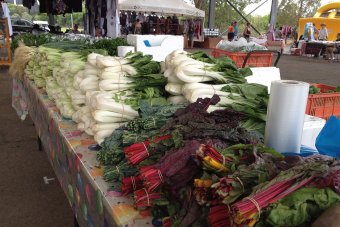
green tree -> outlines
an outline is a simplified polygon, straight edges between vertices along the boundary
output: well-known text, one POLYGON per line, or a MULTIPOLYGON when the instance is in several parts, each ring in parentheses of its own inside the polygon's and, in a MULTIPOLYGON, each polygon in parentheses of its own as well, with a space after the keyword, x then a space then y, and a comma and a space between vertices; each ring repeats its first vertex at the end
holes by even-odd
POLYGON ((47 14, 33 14, 35 15, 31 15, 33 16, 33 20, 40 21, 48 21, 48 17, 47 14))
POLYGON ((32 20, 32 17, 29 13, 25 12, 21 15, 22 20, 23 19, 30 20, 32 20))
POLYGON ((28 9, 25 7, 21 5, 8 4, 8 7, 10 11, 11 15, 16 14, 17 14, 21 17, 23 13, 28 13, 28 9))
POLYGON ((313 16, 316 11, 320 6, 321 4, 321 0, 292 0, 294 1, 288 0, 281 0, 280 5, 279 3, 277 21, 278 25, 292 25, 296 26, 298 23, 299 18, 313 16))
POLYGON ((21 18, 19 14, 16 13, 12 14, 11 12, 11 18, 15 19, 13 18, 17 19, 21 18))
POLYGON ((267 32, 269 20, 269 15, 261 16, 258 15, 254 16, 249 19, 252 25, 263 34, 265 34, 267 32))
MULTIPOLYGON (((215 27, 220 29, 222 31, 226 30, 232 21, 237 21, 240 17, 240 15, 224 0, 217 0, 216 3, 216 12, 215 23, 215 27)), ((230 0, 230 1, 244 16, 244 10, 247 5, 254 3, 257 3, 261 0, 230 0)), ((206 13, 206 18, 208 17, 209 4, 209 0, 195 0, 195 6, 205 11, 206 13)), ((208 20, 206 19, 205 22, 205 26, 207 26, 207 24, 208 20)), ((242 29, 243 25, 241 25, 242 29)))

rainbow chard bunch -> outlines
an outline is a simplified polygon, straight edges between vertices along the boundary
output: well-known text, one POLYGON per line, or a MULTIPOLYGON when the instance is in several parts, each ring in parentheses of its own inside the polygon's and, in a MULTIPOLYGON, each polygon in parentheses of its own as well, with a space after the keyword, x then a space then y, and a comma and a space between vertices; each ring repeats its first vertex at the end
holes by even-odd
POLYGON ((169 152, 164 155, 158 162, 158 163, 152 166, 144 167, 140 169, 141 176, 144 182, 144 185, 147 190, 151 192, 157 189, 162 185, 166 184, 172 188, 180 188, 184 186, 193 179, 194 175, 199 171, 199 164, 193 160, 195 150, 201 145, 198 141, 187 141, 184 146, 176 151, 169 152))
POLYGON ((124 147, 124 152, 127 159, 132 165, 134 165, 138 164, 147 158, 153 155, 154 153, 159 152, 159 150, 152 147, 152 144, 155 144, 161 141, 171 139, 171 135, 163 135, 165 136, 160 136, 155 138, 151 140, 144 141, 139 143, 132 144, 132 145, 125 148, 124 147))
POLYGON ((125 177, 135 176, 136 175, 138 171, 136 167, 130 166, 129 163, 124 160, 123 161, 115 166, 105 166, 104 173, 104 180, 110 182, 116 182, 120 181, 125 177))
POLYGON ((227 158, 222 155, 212 147, 211 146, 202 144, 196 151, 196 155, 201 159, 203 167, 207 170, 219 173, 220 172, 228 172, 228 168, 224 165, 226 165, 226 162, 230 162, 233 161, 229 158, 227 158))
POLYGON ((260 184, 253 188, 253 193, 241 200, 235 203, 231 206, 232 212, 232 216, 233 220, 236 224, 248 226, 252 226, 259 220, 260 214, 262 209, 286 196, 313 181, 317 177, 322 175, 326 173, 329 169, 328 163, 322 162, 310 162, 302 165, 296 166, 285 171, 280 172, 275 178, 270 181, 260 184))
POLYGON ((283 159, 279 153, 275 154, 275 156, 269 153, 265 153, 265 151, 261 145, 253 146, 253 148, 247 145, 252 151, 252 155, 255 157, 255 161, 251 164, 249 163, 238 165, 236 170, 226 176, 219 179, 219 181, 211 186, 221 198, 225 204, 230 204, 238 199, 240 196, 251 193, 251 188, 259 184, 272 179, 279 173, 276 163, 280 163, 283 159))
POLYGON ((127 195, 133 193, 133 192, 142 188, 143 188, 143 183, 141 178, 140 175, 136 175, 138 176, 132 176, 123 178, 122 181, 121 190, 123 194, 123 195, 127 195))
POLYGON ((137 209, 142 210, 152 207, 156 205, 163 205, 163 206, 168 204, 168 202, 164 196, 164 195, 158 192, 151 192, 153 193, 148 192, 145 188, 143 188, 134 192, 135 206, 136 204, 137 209))

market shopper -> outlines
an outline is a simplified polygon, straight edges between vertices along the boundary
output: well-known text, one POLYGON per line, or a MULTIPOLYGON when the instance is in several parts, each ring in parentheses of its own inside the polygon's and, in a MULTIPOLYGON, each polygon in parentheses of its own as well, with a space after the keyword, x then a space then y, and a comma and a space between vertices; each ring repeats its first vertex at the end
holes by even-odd
MULTIPOLYGON (((314 35, 314 39, 316 39, 316 38, 319 34, 319 30, 316 28, 315 23, 313 23, 314 35)), ((311 39, 313 39, 312 37, 311 39)), ((309 40, 310 40, 310 39, 309 38, 309 40)))
POLYGON ((78 24, 75 24, 73 28, 72 33, 77 34, 78 34, 81 32, 78 30, 79 28, 78 24))
POLYGON ((321 29, 319 30, 318 39, 322 41, 324 41, 328 39, 328 29, 326 28, 326 24, 322 23, 321 25, 321 29))
POLYGON ((233 25, 234 27, 234 38, 236 38, 237 40, 238 32, 238 25, 236 20, 233 25))
POLYGON ((246 26, 243 33, 243 37, 249 42, 251 33, 251 27, 249 22, 247 22, 246 26))
POLYGON ((190 48, 192 49, 194 45, 194 41, 193 38, 194 40, 195 28, 195 24, 193 20, 191 19, 189 20, 188 31, 189 47, 190 48))
POLYGON ((232 22, 228 28, 228 41, 232 41, 233 40, 235 35, 234 32, 234 22, 232 22))
POLYGON ((141 31, 142 27, 141 23, 139 19, 137 19, 134 26, 134 34, 141 34, 141 31))

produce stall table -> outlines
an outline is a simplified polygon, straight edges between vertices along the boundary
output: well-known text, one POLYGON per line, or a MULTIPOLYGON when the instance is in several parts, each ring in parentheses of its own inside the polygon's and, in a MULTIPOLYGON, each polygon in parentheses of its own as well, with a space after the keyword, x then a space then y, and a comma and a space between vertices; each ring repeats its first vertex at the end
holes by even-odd
POLYGON ((325 45, 323 43, 319 42, 308 42, 307 41, 305 50, 304 54, 308 54, 312 55, 317 56, 321 55, 325 50, 325 45))
POLYGON ((339 45, 340 43, 340 42, 328 41, 308 41, 310 42, 306 42, 306 46, 305 49, 304 54, 310 54, 315 56, 319 56, 323 55, 327 47, 330 46, 339 45))
POLYGON ((96 159, 96 152, 88 147, 95 147, 96 143, 92 137, 78 130, 76 125, 73 121, 62 118, 53 102, 48 97, 44 90, 38 89, 32 81, 25 77, 23 81, 13 79, 13 92, 12 105, 23 120, 28 112, 34 122, 38 135, 49 160, 54 170, 62 188, 67 197, 76 218, 80 226, 152 226, 151 220, 150 216, 140 214, 133 206, 133 199, 130 197, 124 197, 118 192, 110 190, 110 186, 103 178, 103 168, 96 159))

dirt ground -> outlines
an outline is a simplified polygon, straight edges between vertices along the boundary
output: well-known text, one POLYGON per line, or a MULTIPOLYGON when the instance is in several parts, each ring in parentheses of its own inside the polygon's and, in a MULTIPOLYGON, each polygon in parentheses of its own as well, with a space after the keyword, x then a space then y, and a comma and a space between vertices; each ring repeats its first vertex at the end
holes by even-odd
POLYGON ((0 227, 69 227, 73 226, 73 216, 72 211, 62 190, 57 180, 52 182, 48 185, 44 184, 43 177, 56 178, 50 164, 47 159, 46 154, 38 151, 37 136, 33 123, 29 118, 24 121, 21 121, 14 110, 11 106, 11 94, 12 84, 6 70, 0 68, 0 171, 0 227))
MULTIPOLYGON (((17 116, 11 105, 11 82, 6 69, 0 69, 0 171, 1 175, 0 192, 0 227, 57 227, 61 226, 66 227, 73 226, 73 215, 66 198, 61 189, 58 182, 55 181, 48 185, 44 185, 43 178, 45 176, 50 178, 55 176, 44 152, 39 152, 37 145, 37 136, 32 122, 29 118, 22 122, 17 116)), ((282 56, 278 65, 280 69, 282 79, 289 79, 333 85, 340 85, 340 62, 334 63, 323 60, 311 58, 290 56, 282 56)))
POLYGON ((303 57, 295 56, 283 55, 279 61, 278 65, 277 65, 280 69, 282 79, 297 80, 303 81, 311 83, 319 83, 331 85, 340 85, 340 61, 335 62, 327 61, 329 60, 318 59, 311 57, 303 57))

